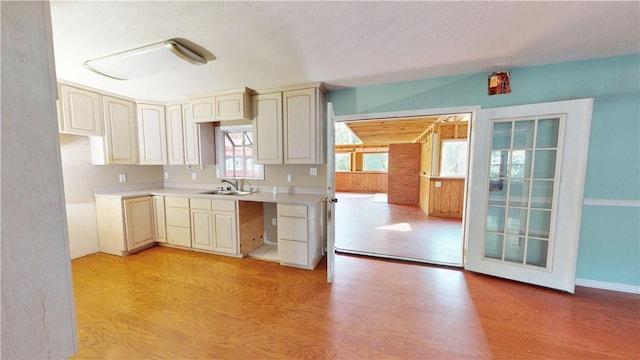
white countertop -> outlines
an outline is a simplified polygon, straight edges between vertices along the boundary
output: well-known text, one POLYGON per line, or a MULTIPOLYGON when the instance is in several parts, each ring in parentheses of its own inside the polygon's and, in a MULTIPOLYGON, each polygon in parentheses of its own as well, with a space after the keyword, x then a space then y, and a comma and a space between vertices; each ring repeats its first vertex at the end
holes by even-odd
POLYGON ((96 193, 95 197, 104 197, 124 199, 129 198, 154 195, 163 196, 192 197, 218 199, 230 199, 244 201, 281 203, 294 204, 303 204, 307 205, 316 203, 324 198, 324 195, 316 194, 300 194, 280 193, 274 194, 270 192, 257 192, 244 195, 225 195, 203 194, 212 190, 210 189, 178 188, 172 188, 166 187, 164 188, 156 188, 135 190, 118 192, 119 191, 111 192, 96 193))

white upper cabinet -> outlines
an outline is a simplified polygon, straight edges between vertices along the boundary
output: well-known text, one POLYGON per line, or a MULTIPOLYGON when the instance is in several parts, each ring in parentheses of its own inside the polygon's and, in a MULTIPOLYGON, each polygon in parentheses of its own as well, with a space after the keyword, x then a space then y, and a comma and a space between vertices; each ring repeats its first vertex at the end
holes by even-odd
POLYGON ((283 164, 282 117, 282 92, 275 93, 258 95, 253 96, 252 101, 254 115, 253 120, 254 142, 254 146, 256 150, 256 163, 265 164, 283 164))
POLYGON ((283 112, 284 134, 284 152, 285 156, 284 161, 285 164, 310 164, 317 163, 318 156, 316 146, 318 132, 316 108, 316 88, 306 89, 283 92, 283 112))
POLYGON ((63 126, 58 130, 63 133, 79 135, 100 136, 103 134, 102 99, 102 95, 97 93, 61 84, 60 89, 62 121, 59 124, 63 126))
POLYGON ((199 140, 199 128, 197 123, 193 119, 193 107, 189 104, 183 104, 182 107, 184 133, 183 138, 185 158, 185 164, 196 165, 200 163, 199 148, 200 147, 199 140))
POLYGON ((215 164, 215 150, 214 127, 214 123, 210 122, 198 123, 193 120, 193 108, 188 104, 182 104, 182 112, 184 136, 183 135, 185 164, 190 165, 204 165, 215 164))
POLYGON ((216 116, 215 117, 216 121, 224 121, 233 120, 250 119, 251 115, 250 106, 251 102, 250 101, 248 88, 244 90, 245 91, 224 95, 216 96, 215 103, 216 116))
POLYGON ((254 118, 254 135, 256 146, 256 162, 266 164, 324 164, 324 147, 325 141, 324 120, 324 92, 321 87, 316 86, 307 88, 287 90, 280 93, 270 93, 253 96, 254 118))
POLYGON ((216 113, 215 107, 216 101, 215 97, 206 97, 204 98, 199 98, 191 100, 192 113, 192 117, 193 121, 197 123, 202 122, 211 122, 216 121, 215 115, 216 113))
POLYGON ((168 164, 172 165, 181 164, 185 164, 184 126, 183 120, 182 109, 181 105, 166 106, 167 141, 168 164))
POLYGON ((90 137, 92 160, 93 165, 120 164, 138 164, 138 147, 136 127, 136 121, 135 102, 108 96, 102 96, 104 113, 104 119, 105 133, 103 137, 90 137))
POLYGON ((167 164, 166 132, 165 127, 165 111, 164 106, 148 104, 138 104, 138 128, 140 156, 140 164, 153 165, 160 165, 167 164))
POLYGON ((242 90, 228 91, 215 96, 203 97, 192 99, 190 103, 192 111, 193 122, 197 123, 221 121, 243 120, 247 120, 251 118, 250 99, 250 90, 244 87, 242 90))

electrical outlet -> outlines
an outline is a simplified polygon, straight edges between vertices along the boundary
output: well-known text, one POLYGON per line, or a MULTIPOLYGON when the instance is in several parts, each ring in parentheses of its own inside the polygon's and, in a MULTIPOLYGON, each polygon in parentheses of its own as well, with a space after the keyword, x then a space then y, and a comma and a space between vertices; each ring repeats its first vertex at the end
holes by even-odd
POLYGON ((277 220, 276 218, 272 218, 272 225, 275 226, 277 225, 277 220))
POLYGON ((317 168, 310 168, 310 176, 317 176, 317 168))
POLYGON ((287 174, 287 182, 292 182, 292 174, 287 174))
POLYGON ((119 174, 119 182, 123 183, 127 181, 126 174, 119 174))
POLYGON ((168 172, 164 172, 164 180, 168 180, 169 178, 169 174, 168 172))
POLYGON ((193 172, 191 176, 192 180, 197 180, 197 176, 195 172, 193 172))

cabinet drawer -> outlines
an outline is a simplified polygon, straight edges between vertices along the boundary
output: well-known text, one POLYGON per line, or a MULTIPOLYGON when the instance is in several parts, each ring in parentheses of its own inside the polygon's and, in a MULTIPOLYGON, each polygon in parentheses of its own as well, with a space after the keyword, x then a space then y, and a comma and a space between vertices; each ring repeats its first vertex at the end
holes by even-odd
POLYGON ((222 200, 214 199, 212 202, 212 210, 224 211, 228 211, 235 212, 236 210, 236 201, 234 200, 222 200))
POLYGON ((307 216, 307 206, 303 205, 278 204, 278 215, 282 216, 286 216, 306 218, 307 216))
POLYGON ((299 218, 279 217, 278 222, 278 239, 296 240, 298 241, 307 242, 308 234, 308 223, 307 219, 299 218))
POLYGON ((190 201, 190 208, 193 209, 211 210, 212 200, 207 199, 195 198, 191 198, 190 201))
POLYGON ((278 254, 280 262, 290 264, 304 265, 304 266, 308 265, 308 256, 307 243, 294 241, 282 240, 278 240, 278 254))
POLYGON ((189 198, 183 197, 165 197, 165 206, 170 207, 190 208, 189 207, 189 198))
POLYGON ((191 235, 190 228, 179 227, 173 226, 167 226, 167 239, 168 243, 182 246, 191 247, 191 235))
POLYGON ((176 208, 170 207, 166 207, 166 222, 167 226, 173 226, 186 227, 186 228, 190 227, 190 214, 189 209, 176 208))

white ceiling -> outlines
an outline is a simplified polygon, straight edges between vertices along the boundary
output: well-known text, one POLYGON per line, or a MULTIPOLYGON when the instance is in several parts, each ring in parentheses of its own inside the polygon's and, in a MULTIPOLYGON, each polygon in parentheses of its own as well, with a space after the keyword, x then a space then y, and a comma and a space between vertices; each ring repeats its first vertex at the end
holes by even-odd
POLYGON ((640 2, 279 2, 190 2, 123 2, 53 1, 51 5, 57 73, 58 78, 139 99, 170 101, 215 91, 247 87, 259 89, 310 82, 323 81, 331 88, 359 86, 477 72, 501 70, 525 66, 640 53, 640 2), (86 70, 82 65, 83 61, 176 37, 185 38, 209 50, 218 58, 208 64, 125 81, 112 80, 86 70))

